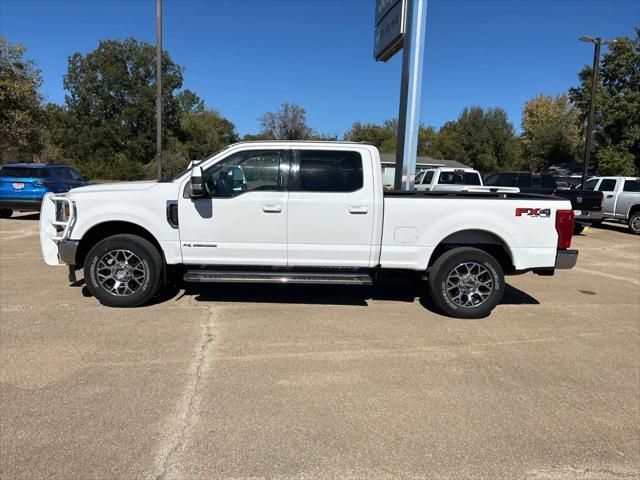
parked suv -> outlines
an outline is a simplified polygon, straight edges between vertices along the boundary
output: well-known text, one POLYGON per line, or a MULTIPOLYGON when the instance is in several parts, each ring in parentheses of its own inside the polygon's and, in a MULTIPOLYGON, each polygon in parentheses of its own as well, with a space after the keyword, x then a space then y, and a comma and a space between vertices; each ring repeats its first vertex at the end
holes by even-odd
POLYGON ((39 211, 44 195, 49 192, 57 193, 66 192, 73 188, 88 185, 88 181, 74 169, 68 166, 51 164, 21 163, 4 165, 0 170, 0 218, 10 218, 14 210, 21 211, 39 211))
POLYGON ((632 177, 596 177, 588 180, 585 186, 586 190, 593 190, 601 192, 604 196, 603 215, 605 220, 609 219, 627 223, 631 232, 635 234, 640 234, 640 178, 632 177))

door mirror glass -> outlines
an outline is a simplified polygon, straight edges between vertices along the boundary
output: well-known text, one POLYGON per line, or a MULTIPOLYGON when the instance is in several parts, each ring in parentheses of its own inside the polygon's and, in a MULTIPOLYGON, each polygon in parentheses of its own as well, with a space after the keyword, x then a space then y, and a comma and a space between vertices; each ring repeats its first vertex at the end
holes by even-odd
POLYGON ((202 167, 198 166, 193 166, 190 179, 190 187, 189 194, 191 198, 203 198, 206 194, 206 188, 203 179, 202 167))

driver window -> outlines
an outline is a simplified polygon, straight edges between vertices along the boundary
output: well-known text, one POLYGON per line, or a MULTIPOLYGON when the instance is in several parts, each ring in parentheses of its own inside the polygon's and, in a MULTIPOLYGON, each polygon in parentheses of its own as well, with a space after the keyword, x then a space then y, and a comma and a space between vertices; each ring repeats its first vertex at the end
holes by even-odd
POLYGON ((280 163, 284 157, 284 151, 278 150, 268 150, 266 151, 246 151, 235 154, 211 166, 203 173, 205 186, 211 197, 220 198, 230 198, 249 191, 269 191, 280 190, 278 179, 280 163))

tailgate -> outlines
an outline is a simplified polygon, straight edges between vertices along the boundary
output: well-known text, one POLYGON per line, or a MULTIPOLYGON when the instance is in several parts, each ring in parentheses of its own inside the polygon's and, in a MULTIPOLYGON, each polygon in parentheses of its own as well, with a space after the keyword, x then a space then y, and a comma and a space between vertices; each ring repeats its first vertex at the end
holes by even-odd
POLYGON ((564 191, 556 191, 556 197, 566 198, 571 201, 572 208, 575 210, 596 211, 602 210, 602 192, 583 190, 568 190, 564 191))

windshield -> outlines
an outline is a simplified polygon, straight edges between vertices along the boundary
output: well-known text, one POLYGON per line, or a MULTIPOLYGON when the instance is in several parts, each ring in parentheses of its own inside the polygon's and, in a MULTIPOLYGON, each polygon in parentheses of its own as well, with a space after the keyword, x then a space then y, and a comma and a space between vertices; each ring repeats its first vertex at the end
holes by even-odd
POLYGON ((187 167, 178 173, 170 177, 164 177, 159 181, 164 182, 172 182, 178 179, 184 175, 191 170, 191 168, 194 163, 198 164, 216 156, 222 152, 230 147, 232 145, 229 145, 217 151, 208 157, 204 159, 200 159, 192 160, 187 167))
POLYGON ((0 169, 0 177, 20 178, 24 177, 31 178, 49 178, 49 170, 45 168, 14 167, 6 166, 0 169))

